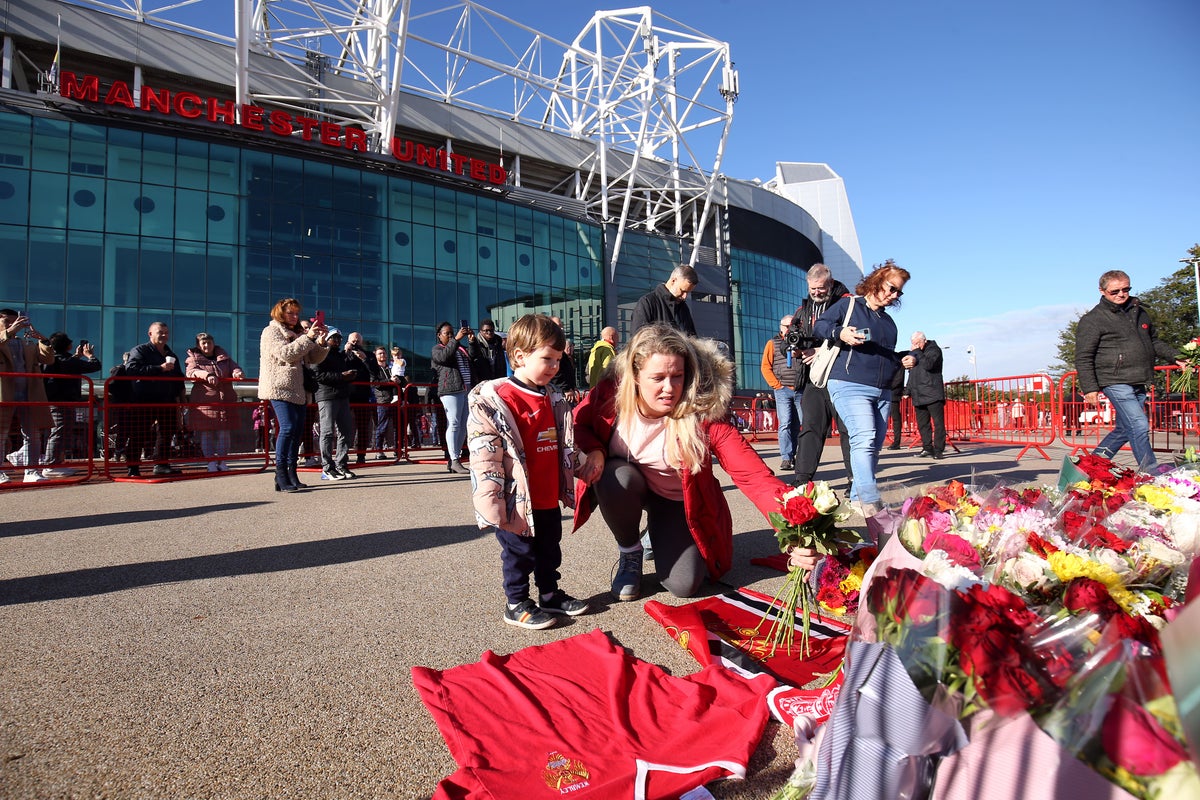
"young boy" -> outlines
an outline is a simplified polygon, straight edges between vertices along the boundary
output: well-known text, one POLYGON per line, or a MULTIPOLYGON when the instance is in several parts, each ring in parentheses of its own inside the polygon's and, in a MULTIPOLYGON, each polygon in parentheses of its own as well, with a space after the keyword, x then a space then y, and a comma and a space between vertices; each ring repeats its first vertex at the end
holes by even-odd
POLYGON ((559 502, 574 508, 573 477, 582 459, 574 446, 570 404, 560 394, 547 388, 559 367, 565 345, 564 331, 546 315, 525 315, 510 327, 505 350, 513 372, 512 377, 494 379, 477 385, 470 393, 467 425, 474 512, 480 528, 493 528, 500 543, 506 605, 502 616, 506 623, 533 630, 554 626, 556 613, 577 617, 590 609, 587 602, 575 599, 558 588, 562 530, 559 502), (531 572, 540 594, 538 602, 530 599, 529 577, 531 572))

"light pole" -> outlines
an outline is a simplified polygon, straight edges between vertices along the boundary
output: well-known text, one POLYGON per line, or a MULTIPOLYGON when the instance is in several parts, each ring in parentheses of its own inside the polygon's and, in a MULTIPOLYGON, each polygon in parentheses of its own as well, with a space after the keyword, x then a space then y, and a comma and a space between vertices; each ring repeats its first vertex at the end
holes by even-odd
POLYGON ((1196 287, 1198 306, 1198 314, 1200 314, 1200 257, 1188 257, 1190 258, 1179 259, 1180 263, 1189 264, 1192 268, 1193 272, 1193 276, 1196 282, 1196 287))
POLYGON ((973 383, 975 400, 978 401, 979 397, 978 376, 978 370, 976 356, 976 347, 972 344, 966 346, 965 351, 968 356, 968 359, 973 368, 973 383))

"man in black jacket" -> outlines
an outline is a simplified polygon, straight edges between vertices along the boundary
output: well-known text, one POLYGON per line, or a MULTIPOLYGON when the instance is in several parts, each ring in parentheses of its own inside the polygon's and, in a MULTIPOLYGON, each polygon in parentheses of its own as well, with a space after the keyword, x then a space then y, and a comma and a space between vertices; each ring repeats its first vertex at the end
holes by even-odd
POLYGON ((698 284, 699 280, 698 274, 694 268, 686 264, 675 267, 666 283, 657 285, 654 290, 642 296, 635 307, 632 317, 629 332, 631 336, 644 326, 659 322, 666 324, 677 330, 690 336, 696 336, 696 329, 689 309, 686 302, 688 296, 698 284))
POLYGON ((1128 441, 1140 471, 1149 471, 1158 464, 1149 440, 1149 423, 1144 408, 1147 384, 1151 382, 1156 359, 1183 366, 1169 346, 1157 339, 1154 325, 1147 311, 1130 292, 1130 278, 1124 271, 1110 269, 1099 278, 1100 302, 1079 320, 1076 332, 1075 366, 1086 406, 1097 406, 1099 391, 1103 392, 1112 406, 1115 416, 1114 428, 1093 451, 1094 455, 1111 459, 1128 441))
MULTIPOLYGON (((943 456, 946 441, 945 420, 944 416, 945 398, 942 351, 936 341, 928 340, 922 331, 912 333, 911 344, 913 349, 910 353, 917 361, 909 372, 908 390, 911 397, 922 442, 920 457, 928 457, 940 460, 943 456)), ((893 397, 893 403, 897 403, 899 398, 893 397)))
POLYGON ((329 353, 323 361, 311 367, 318 385, 315 395, 320 418, 320 453, 322 465, 321 480, 343 480, 357 477, 348 467, 349 447, 354 438, 355 418, 351 408, 352 384, 369 380, 365 365, 357 358, 341 350, 342 334, 336 327, 329 327, 325 338, 329 345, 329 353))
MULTIPOLYGON (((802 391, 801 410, 802 425, 797 439, 796 456, 794 464, 797 486, 811 481, 819 465, 826 441, 832 429, 832 420, 837 420, 844 467, 847 480, 851 481, 849 437, 846 428, 837 416, 827 389, 809 384, 807 368, 817 352, 811 341, 809 346, 800 352, 804 365, 797 380, 797 388, 802 391)), ((809 295, 793 313, 792 328, 811 340, 814 323, 836 300, 849 294, 847 287, 833 278, 827 265, 818 263, 810 267, 807 274, 809 295)))
POLYGON ((139 378, 133 382, 131 401, 135 404, 144 404, 145 408, 130 409, 129 426, 129 446, 127 452, 128 476, 140 477, 140 459, 143 448, 149 446, 156 464, 152 474, 159 476, 179 474, 180 470, 168 464, 171 437, 182 428, 180 416, 184 387, 184 376, 178 358, 168 345, 169 329, 165 322, 153 322, 148 329, 149 341, 138 345, 130 351, 130 357, 125 367, 125 375, 139 378))
POLYGON ((50 466, 42 472, 47 477, 64 477, 74 474, 74 470, 60 466, 65 459, 66 450, 70 448, 75 459, 91 458, 91 453, 81 450, 79 444, 81 426, 76 422, 76 408, 80 407, 83 399, 81 375, 99 371, 102 363, 95 357, 92 345, 85 341, 72 352, 71 347, 73 343, 66 333, 59 331, 50 335, 49 342, 55 354, 55 363, 45 366, 46 377, 44 383, 48 402, 67 405, 51 405, 52 428, 46 447, 45 463, 50 466))

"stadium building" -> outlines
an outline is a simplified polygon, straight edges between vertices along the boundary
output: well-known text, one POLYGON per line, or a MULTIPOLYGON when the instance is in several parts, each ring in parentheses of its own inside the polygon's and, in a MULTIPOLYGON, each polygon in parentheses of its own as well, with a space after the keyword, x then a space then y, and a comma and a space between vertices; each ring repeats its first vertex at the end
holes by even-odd
POLYGON ((822 259, 850 286, 862 275, 861 258, 843 183, 825 164, 782 163, 766 184, 723 175, 722 161, 739 89, 729 46, 646 8, 596 13, 573 41, 562 41, 471 2, 252 0, 7 1, 0 9, 4 53, 0 89, 0 304, 28 312, 38 330, 93 340, 106 367, 144 338, 150 321, 165 320, 180 354, 206 330, 254 376, 260 331, 275 300, 292 295, 342 330, 360 330, 370 342, 401 345, 416 379, 427 377, 436 323, 492 317, 501 329, 526 312, 559 315, 576 347, 578 369, 605 324, 626 331, 635 301, 683 262, 696 266, 702 281, 690 304, 700 333, 732 344, 742 388, 762 387, 758 366, 762 346, 806 292, 805 270, 822 259))

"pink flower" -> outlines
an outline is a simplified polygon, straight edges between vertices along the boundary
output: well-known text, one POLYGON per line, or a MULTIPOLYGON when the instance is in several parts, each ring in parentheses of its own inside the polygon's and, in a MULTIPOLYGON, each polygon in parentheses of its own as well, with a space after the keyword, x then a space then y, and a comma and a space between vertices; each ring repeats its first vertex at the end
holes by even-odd
POLYGON ((927 553, 935 549, 945 551, 950 561, 957 565, 973 569, 978 569, 981 563, 978 553, 971 544, 961 537, 953 534, 931 530, 923 541, 922 548, 927 553))
POLYGON ((1101 734, 1103 747, 1110 759, 1120 767, 1135 775, 1147 776, 1162 774, 1188 756, 1179 742, 1165 730, 1151 714, 1139 704, 1122 695, 1116 695, 1103 723, 1101 734))

